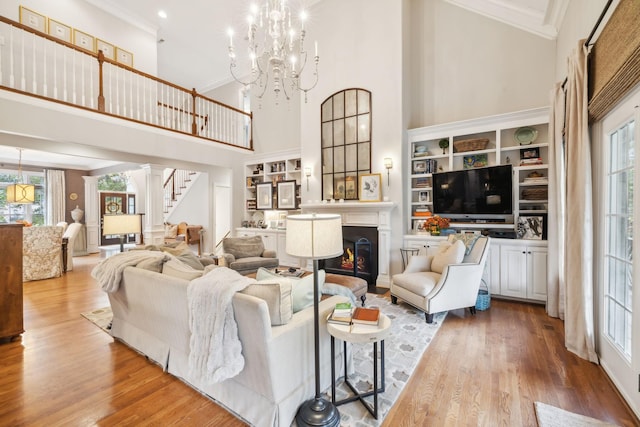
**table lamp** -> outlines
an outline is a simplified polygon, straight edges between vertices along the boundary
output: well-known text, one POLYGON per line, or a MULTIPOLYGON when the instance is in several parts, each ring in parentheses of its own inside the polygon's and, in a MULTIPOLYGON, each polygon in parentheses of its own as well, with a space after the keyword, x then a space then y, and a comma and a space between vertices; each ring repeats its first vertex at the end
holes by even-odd
POLYGON ((332 258, 343 254, 343 246, 341 216, 336 214, 301 214, 287 216, 286 235, 286 251, 289 255, 313 260, 314 305, 315 397, 303 403, 300 407, 296 416, 297 426, 327 426, 338 427, 340 423, 340 415, 334 404, 322 398, 320 394, 319 324, 318 265, 318 260, 332 258))
POLYGON ((137 214, 115 214, 111 215, 103 215, 103 235, 119 235, 120 239, 120 252, 123 252, 124 246, 124 239, 127 234, 137 234, 141 232, 141 217, 137 214))

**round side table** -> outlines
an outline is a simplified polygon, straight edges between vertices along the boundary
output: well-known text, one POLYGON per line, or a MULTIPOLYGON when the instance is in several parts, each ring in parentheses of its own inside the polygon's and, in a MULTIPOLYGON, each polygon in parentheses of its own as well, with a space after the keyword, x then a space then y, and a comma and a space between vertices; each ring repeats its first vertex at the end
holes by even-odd
POLYGON ((376 420, 378 417, 378 393, 384 392, 385 388, 384 359, 384 340, 390 333, 391 320, 384 314, 380 313, 378 325, 376 326, 353 324, 355 325, 343 325, 331 323, 327 323, 327 329, 331 337, 331 368, 332 382, 331 386, 332 394, 332 403, 337 406, 357 400, 359 400, 376 420), (349 381, 347 371, 347 342, 354 344, 360 344, 373 343, 373 390, 368 392, 360 393, 357 390, 349 381), (335 338, 343 340, 344 370, 344 383, 347 385, 354 395, 336 402, 335 394, 336 385, 335 364, 335 338), (363 398, 373 395, 374 401, 372 406, 367 403, 363 398), (380 342, 381 356, 378 363, 377 351, 378 347, 378 342, 380 342), (380 387, 378 387, 378 368, 380 368, 381 382, 380 387))

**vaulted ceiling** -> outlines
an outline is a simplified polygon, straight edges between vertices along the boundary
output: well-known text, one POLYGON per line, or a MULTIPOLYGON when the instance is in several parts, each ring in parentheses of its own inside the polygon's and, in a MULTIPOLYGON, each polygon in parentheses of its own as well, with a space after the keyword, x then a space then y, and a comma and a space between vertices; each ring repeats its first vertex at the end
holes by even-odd
MULTIPOLYGON (((159 77, 186 87, 195 87, 202 92, 230 81, 226 31, 229 27, 242 28, 251 3, 258 0, 84 0, 129 22, 156 34, 158 43, 158 73, 159 77), (166 12, 167 18, 158 17, 160 8, 166 12)), ((555 39, 570 0, 443 0, 453 5, 549 39, 555 39)), ((54 167, 89 170, 103 168, 111 163, 86 157, 69 158, 70 156, 46 154, 33 150, 24 150, 23 163, 46 167, 54 167)), ((321 0, 287 0, 294 9, 304 8, 308 9, 321 0)), ((15 159, 18 152, 12 147, 0 147, 0 159, 15 159)))

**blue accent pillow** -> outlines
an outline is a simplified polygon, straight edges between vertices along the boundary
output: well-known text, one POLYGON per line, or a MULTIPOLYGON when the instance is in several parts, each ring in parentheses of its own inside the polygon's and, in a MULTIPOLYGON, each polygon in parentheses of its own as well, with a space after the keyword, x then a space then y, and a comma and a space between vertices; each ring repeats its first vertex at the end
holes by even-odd
POLYGON ((449 241, 453 243, 457 240, 459 240, 463 242, 466 248, 464 254, 465 256, 469 255, 473 248, 476 242, 481 235, 480 234, 466 233, 457 233, 449 235, 449 241))

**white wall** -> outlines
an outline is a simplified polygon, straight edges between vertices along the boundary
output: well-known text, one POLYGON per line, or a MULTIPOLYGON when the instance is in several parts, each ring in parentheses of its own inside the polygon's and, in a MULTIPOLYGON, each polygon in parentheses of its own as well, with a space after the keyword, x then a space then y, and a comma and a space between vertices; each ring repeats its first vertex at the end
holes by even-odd
POLYGON ((545 106, 549 104, 548 93, 553 84, 555 69, 555 42, 471 12, 440 0, 411 0, 411 33, 410 42, 411 82, 413 88, 409 126, 413 128, 545 106))
POLYGON ((0 5, 0 13, 4 16, 19 22, 19 5, 24 6, 34 11, 110 43, 132 53, 134 57, 134 67, 140 70, 153 75, 157 75, 157 54, 156 33, 130 24, 82 0, 1 0, 0 5))

